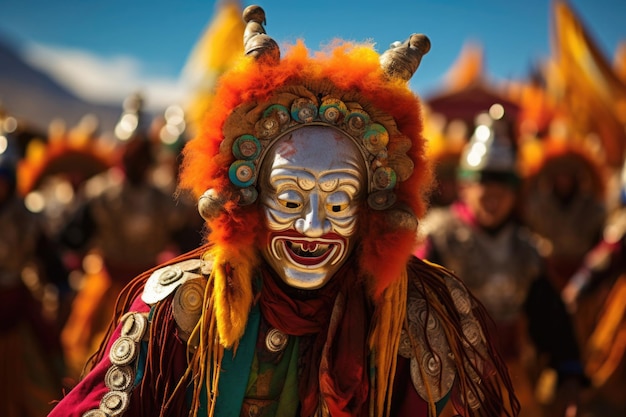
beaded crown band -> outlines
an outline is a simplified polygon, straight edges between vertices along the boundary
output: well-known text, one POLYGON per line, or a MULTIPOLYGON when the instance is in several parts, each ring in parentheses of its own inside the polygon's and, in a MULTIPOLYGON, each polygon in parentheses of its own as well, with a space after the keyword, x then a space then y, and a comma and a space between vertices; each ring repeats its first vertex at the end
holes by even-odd
POLYGON ((275 140, 294 130, 307 125, 324 125, 334 127, 349 135, 361 151, 363 158, 368 162, 370 206, 376 209, 385 209, 392 205, 394 201, 392 190, 396 184, 397 178, 396 172, 389 164, 387 145, 389 141, 389 133, 383 125, 372 121, 370 115, 359 107, 350 109, 342 100, 328 96, 321 100, 319 105, 312 99, 300 97, 293 100, 289 108, 282 104, 271 104, 263 111, 261 119, 254 125, 254 134, 244 134, 237 137, 232 143, 232 152, 236 160, 230 165, 229 178, 232 184, 239 189, 241 194, 239 204, 249 204, 255 201, 257 194, 254 186, 257 176, 257 169, 261 166, 267 150, 275 140))

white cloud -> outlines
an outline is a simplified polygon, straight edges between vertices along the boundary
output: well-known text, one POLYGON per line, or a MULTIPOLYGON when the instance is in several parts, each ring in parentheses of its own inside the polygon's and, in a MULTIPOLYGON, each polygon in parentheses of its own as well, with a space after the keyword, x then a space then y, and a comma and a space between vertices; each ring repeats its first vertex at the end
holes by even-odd
POLYGON ((151 110, 160 110, 172 104, 182 102, 184 98, 182 83, 176 79, 152 76, 148 74, 140 61, 130 56, 116 56, 109 59, 83 50, 62 48, 39 44, 30 44, 23 51, 23 57, 30 64, 48 74, 61 84, 83 99, 93 102, 120 105, 127 96, 136 91, 140 91, 144 94, 146 109, 151 110))

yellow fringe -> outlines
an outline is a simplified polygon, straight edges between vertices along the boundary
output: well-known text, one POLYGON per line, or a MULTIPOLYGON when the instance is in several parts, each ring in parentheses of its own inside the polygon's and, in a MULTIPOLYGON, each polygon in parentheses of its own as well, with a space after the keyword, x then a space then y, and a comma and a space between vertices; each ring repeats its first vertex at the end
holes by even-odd
POLYGON ((193 372, 194 388, 191 410, 191 415, 196 416, 200 405, 203 385, 208 388, 208 417, 214 416, 223 356, 226 348, 236 347, 238 342, 244 333, 249 312, 253 302, 253 289, 252 280, 257 261, 256 253, 252 250, 230 250, 226 247, 213 247, 202 257, 213 260, 213 268, 205 289, 203 305, 203 313, 189 340, 194 340, 198 334, 198 346, 192 358, 189 369, 193 372))
POLYGON ((215 313, 219 338, 221 345, 226 348, 232 348, 244 334, 249 312, 253 302, 253 277, 258 257, 255 249, 247 247, 235 248, 221 245, 213 247, 210 251, 213 261, 214 286, 215 285, 213 309, 215 313))
POLYGON ((370 337, 370 348, 374 353, 374 359, 376 368, 375 383, 376 390, 372 397, 374 404, 373 415, 379 417, 390 414, 392 388, 397 361, 397 353, 403 324, 405 320, 408 285, 408 276, 405 268, 399 278, 392 283, 385 291, 382 296, 382 301, 376 306, 374 327, 370 337))

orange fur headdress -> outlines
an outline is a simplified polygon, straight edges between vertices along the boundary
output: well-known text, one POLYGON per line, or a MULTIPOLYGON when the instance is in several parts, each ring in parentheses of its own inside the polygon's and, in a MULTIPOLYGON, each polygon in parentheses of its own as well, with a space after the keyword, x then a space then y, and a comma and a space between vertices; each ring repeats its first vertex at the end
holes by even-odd
MULTIPOLYGON (((256 201, 256 176, 267 148, 285 132, 311 123, 332 125, 343 130, 358 144, 369 168, 369 199, 359 212, 359 271, 366 279, 370 294, 377 299, 401 274, 414 248, 418 218, 424 214, 431 175, 425 152, 425 141, 422 135, 422 117, 419 99, 408 87, 408 82, 431 45, 425 36, 414 34, 405 42, 380 55, 369 45, 336 42, 330 50, 311 56, 302 42, 298 43, 282 58, 276 43, 266 35, 262 23, 265 18, 262 9, 252 7, 244 11, 246 57, 222 77, 216 91, 212 106, 198 127, 197 135, 185 146, 180 188, 191 190, 199 201, 199 209, 207 223, 215 265, 243 262, 249 271, 257 256, 261 226, 260 210, 256 201)), ((246 286, 240 307, 223 305, 230 316, 242 314, 252 297, 250 277, 228 276, 229 280, 246 286)), ((228 267, 228 274, 237 273, 238 267, 228 267)))

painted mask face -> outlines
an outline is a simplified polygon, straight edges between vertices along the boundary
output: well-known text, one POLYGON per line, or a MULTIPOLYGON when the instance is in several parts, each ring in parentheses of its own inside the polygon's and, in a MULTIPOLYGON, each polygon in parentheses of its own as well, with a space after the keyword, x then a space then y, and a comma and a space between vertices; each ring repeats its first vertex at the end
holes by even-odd
POLYGON ((357 209, 363 196, 367 178, 365 165, 359 149, 350 138, 340 131, 328 126, 307 126, 289 133, 275 143, 265 159, 260 178, 261 197, 268 234, 267 245, 263 249, 264 258, 288 285, 301 289, 317 289, 327 283, 346 260, 354 247, 354 236, 357 225, 357 209))

